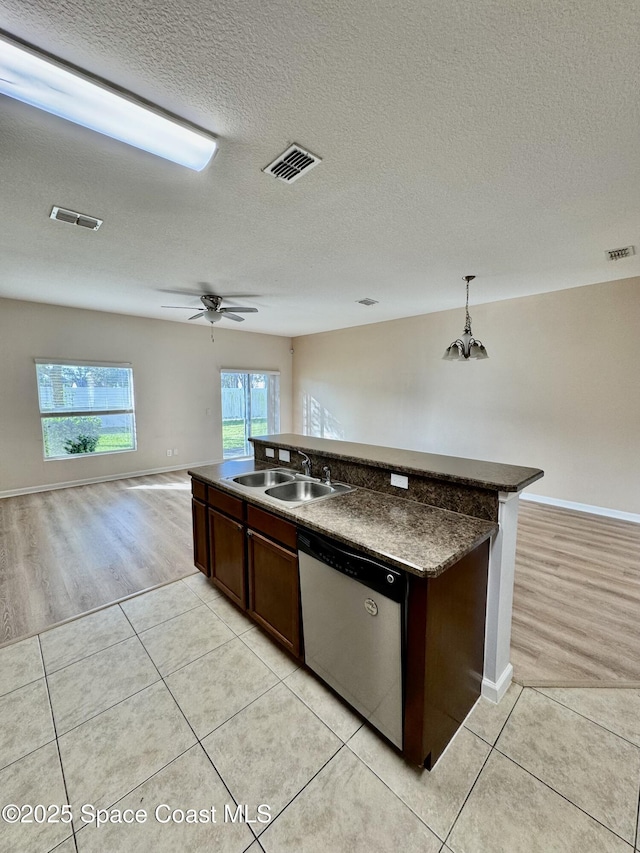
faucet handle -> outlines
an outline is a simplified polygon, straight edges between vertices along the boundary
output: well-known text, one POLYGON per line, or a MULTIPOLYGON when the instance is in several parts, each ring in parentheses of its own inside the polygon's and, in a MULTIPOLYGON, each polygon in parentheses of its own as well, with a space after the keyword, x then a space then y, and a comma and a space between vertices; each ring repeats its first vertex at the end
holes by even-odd
POLYGON ((325 466, 322 468, 322 472, 325 477, 325 483, 330 486, 331 480, 331 473, 330 468, 329 466, 325 466))

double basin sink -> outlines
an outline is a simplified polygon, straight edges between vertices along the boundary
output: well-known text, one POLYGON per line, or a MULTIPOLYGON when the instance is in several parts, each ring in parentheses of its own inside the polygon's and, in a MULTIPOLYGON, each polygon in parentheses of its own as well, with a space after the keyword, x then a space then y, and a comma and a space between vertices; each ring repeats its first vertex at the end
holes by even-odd
POLYGON ((291 471, 287 469, 272 469, 261 471, 256 471, 230 478, 231 481, 245 487, 263 489, 266 495, 279 500, 289 502, 307 502, 353 491, 354 487, 341 483, 326 483, 291 471))

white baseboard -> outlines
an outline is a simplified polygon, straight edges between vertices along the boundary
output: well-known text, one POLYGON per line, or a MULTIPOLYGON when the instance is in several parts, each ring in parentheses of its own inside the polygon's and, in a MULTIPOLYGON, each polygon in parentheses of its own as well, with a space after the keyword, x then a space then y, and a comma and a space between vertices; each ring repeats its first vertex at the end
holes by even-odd
POLYGON ((524 500, 572 510, 580 512, 603 516, 627 521, 640 524, 640 514, 632 513, 594 505, 590 505, 543 496, 525 493, 521 493, 520 498, 524 500))
POLYGON ((145 476, 155 474, 164 473, 214 464, 218 464, 224 460, 219 459, 202 462, 183 463, 179 465, 110 475, 51 484, 47 484, 0 492, 0 499, 17 496, 42 492, 67 488, 71 487, 145 476))
POLYGON ((494 703, 498 703, 507 691, 512 681, 513 673, 513 665, 509 663, 501 675, 497 682, 490 681, 486 677, 482 679, 481 691, 481 695, 485 698, 494 703))

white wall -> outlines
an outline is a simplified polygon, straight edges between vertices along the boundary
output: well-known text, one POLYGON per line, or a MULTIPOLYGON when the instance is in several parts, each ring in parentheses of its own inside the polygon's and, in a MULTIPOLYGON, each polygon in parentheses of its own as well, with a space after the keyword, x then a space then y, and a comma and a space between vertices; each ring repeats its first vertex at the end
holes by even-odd
POLYGON ((441 360, 445 347, 461 333, 464 322, 464 285, 460 283, 461 309, 294 339, 294 431, 318 434, 320 412, 328 434, 350 440, 544 468, 546 477, 529 488, 530 493, 634 513, 640 513, 640 382, 639 377, 640 279, 636 278, 471 307, 474 334, 488 347, 489 360, 452 363, 441 360))
POLYGON ((292 364, 290 338, 244 332, 215 326, 215 343, 211 342, 210 328, 196 323, 191 325, 26 302, 0 299, 0 493, 61 483, 220 460, 222 453, 219 368, 225 367, 275 369, 281 371, 281 427, 284 432, 291 429, 291 398, 292 364), (137 451, 44 462, 34 358, 55 358, 133 363, 137 436, 137 451), (165 450, 178 447, 179 457, 168 459, 165 450))

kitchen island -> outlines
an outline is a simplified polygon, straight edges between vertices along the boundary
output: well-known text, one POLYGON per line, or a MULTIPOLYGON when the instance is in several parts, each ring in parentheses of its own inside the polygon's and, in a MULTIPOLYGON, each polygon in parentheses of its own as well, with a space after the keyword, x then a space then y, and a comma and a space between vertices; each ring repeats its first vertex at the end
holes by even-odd
POLYGON ((281 452, 290 453, 294 464, 300 450, 308 455, 314 471, 320 472, 324 466, 330 465, 334 478, 378 491, 498 524, 498 530, 491 538, 487 595, 482 696, 497 703, 511 684, 513 669, 510 660, 511 630, 519 492, 545 475, 541 469, 386 447, 291 434, 278 434, 252 438, 256 463, 283 464, 278 458, 281 452), (399 488, 390 484, 392 472, 407 477, 407 489, 399 488), (274 453, 273 459, 267 453, 268 449, 274 453))
POLYGON ((304 661, 303 627, 301 623, 297 541, 300 534, 310 530, 400 571, 407 578, 403 622, 404 737, 400 746, 407 759, 431 768, 485 687, 487 667, 487 578, 498 541, 505 536, 499 525, 501 486, 517 495, 517 485, 543 474, 535 469, 511 469, 497 480, 495 467, 465 472, 460 470, 433 471, 413 454, 402 459, 402 451, 358 445, 291 435, 254 438, 255 461, 230 462, 192 469, 195 565, 238 606, 242 608, 292 654, 304 661), (313 476, 330 467, 330 476, 356 486, 356 490, 305 503, 288 504, 260 490, 234 482, 233 478, 247 471, 272 468, 300 472, 301 450, 309 459, 313 476), (406 478, 406 489, 390 485, 390 473, 406 478))

